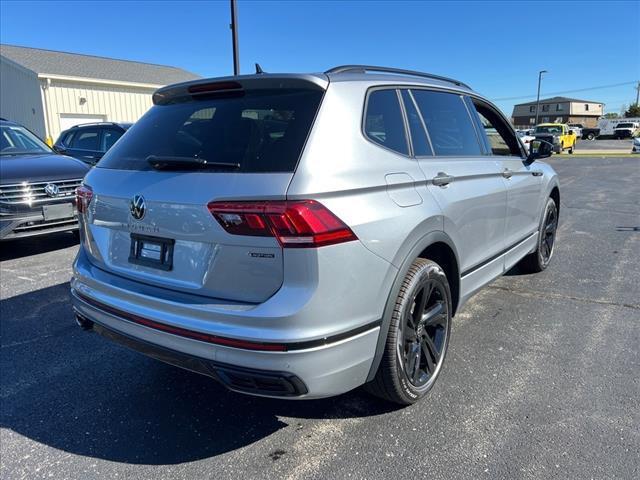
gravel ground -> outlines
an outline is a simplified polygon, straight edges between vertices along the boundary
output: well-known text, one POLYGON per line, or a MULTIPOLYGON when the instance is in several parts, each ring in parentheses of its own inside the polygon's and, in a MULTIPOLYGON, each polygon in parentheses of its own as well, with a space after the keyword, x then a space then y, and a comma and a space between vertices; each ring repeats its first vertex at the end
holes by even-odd
POLYGON ((640 474, 640 246, 640 173, 636 158, 574 159, 566 157, 550 159, 562 178, 561 222, 552 267, 539 275, 523 275, 514 270, 479 293, 456 315, 448 357, 441 378, 425 401, 401 410, 372 398, 359 390, 329 400, 298 402, 267 400, 229 393, 209 379, 150 360, 81 330, 74 325, 68 294, 70 265, 77 248, 71 234, 1 245, 0 336, 0 477, 4 479, 69 478, 213 478, 217 479, 258 478, 470 478, 638 478, 640 474))

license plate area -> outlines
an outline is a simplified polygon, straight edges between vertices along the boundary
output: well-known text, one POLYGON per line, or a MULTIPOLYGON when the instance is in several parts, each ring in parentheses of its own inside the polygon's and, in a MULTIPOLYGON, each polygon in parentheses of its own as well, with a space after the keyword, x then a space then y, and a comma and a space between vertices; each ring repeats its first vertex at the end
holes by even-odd
POLYGON ((63 203, 61 204, 44 205, 42 208, 44 220, 47 221, 70 218, 74 216, 74 208, 72 203, 63 203))
POLYGON ((175 240, 171 239, 131 233, 131 245, 129 259, 130 263, 141 265, 167 271, 172 270, 173 258, 173 253, 175 240))

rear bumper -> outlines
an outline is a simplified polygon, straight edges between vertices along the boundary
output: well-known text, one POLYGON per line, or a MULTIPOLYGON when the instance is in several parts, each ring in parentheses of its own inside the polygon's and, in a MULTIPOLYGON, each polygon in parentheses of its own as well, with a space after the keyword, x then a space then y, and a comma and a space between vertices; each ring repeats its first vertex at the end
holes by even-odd
MULTIPOLYGON (((389 287, 387 283, 390 264, 371 254, 357 242, 322 248, 317 255, 323 255, 315 284, 306 287, 299 283, 285 285, 270 299, 260 304, 250 304, 226 301, 177 292, 144 284, 109 273, 91 264, 82 246, 74 265, 74 276, 71 282, 72 302, 76 313, 97 325, 97 330, 111 332, 147 346, 157 347, 163 354, 155 354, 148 348, 134 348, 161 360, 211 376, 234 390, 259 395, 290 398, 318 398, 341 394, 364 384, 373 362, 379 335, 382 314, 389 287), (272 392, 230 384, 223 374, 226 370, 255 371, 277 381, 305 387, 272 392), (367 266, 369 277, 355 283, 349 272, 364 271, 367 266), (333 255, 339 262, 327 262, 333 255)), ((249 384, 261 383, 250 379, 249 384)))
POLYGON ((138 324, 101 309, 81 297, 78 292, 72 289, 72 302, 75 313, 88 328, 122 345, 169 364, 211 377, 231 390, 254 395, 282 398, 321 398, 341 394, 360 386, 364 383, 371 366, 380 328, 376 326, 344 339, 314 347, 282 352, 255 351, 212 344, 173 334, 138 324))
POLYGON ((211 377, 224 385, 231 390, 258 395, 285 397, 294 397, 308 394, 307 388, 301 380, 293 374, 285 372, 271 372, 255 369, 241 368, 220 363, 204 358, 189 355, 173 350, 161 347, 118 332, 80 316, 79 322, 83 324, 84 328, 95 332, 112 341, 150 357, 178 367, 211 377))

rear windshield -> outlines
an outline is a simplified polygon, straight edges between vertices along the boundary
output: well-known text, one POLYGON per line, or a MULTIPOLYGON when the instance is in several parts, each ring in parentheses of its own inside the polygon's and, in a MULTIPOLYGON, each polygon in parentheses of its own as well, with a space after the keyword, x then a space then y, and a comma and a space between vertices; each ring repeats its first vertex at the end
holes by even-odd
POLYGON ((305 89, 247 90, 243 95, 229 98, 212 98, 165 105, 156 105, 131 127, 126 135, 107 152, 98 164, 100 168, 135 170, 152 170, 147 160, 151 156, 205 159, 210 163, 225 163, 239 164, 240 168, 232 172, 290 172, 294 171, 322 97, 322 91, 305 89))

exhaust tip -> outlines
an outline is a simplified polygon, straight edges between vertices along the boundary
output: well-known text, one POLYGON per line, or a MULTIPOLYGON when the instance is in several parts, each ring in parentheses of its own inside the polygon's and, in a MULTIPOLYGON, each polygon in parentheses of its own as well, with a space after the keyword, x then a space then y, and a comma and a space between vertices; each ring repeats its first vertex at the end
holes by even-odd
POLYGON ((85 331, 89 331, 93 329, 94 322, 81 315, 76 312, 75 318, 77 325, 85 331))

